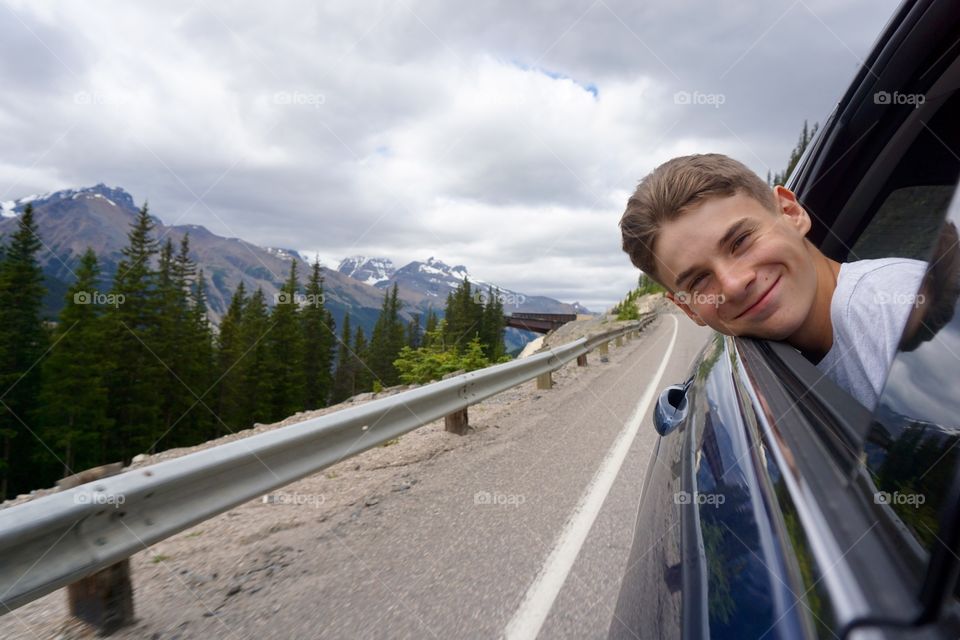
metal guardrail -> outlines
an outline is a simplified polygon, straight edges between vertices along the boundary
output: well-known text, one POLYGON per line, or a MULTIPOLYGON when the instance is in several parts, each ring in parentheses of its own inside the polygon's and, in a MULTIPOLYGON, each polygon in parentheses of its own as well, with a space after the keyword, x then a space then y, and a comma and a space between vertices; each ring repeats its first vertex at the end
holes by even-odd
POLYGON ((470 405, 556 369, 607 342, 645 327, 654 317, 652 313, 636 323, 589 338, 582 338, 541 354, 471 372, 382 399, 110 477, 0 510, 0 615, 110 565, 198 523, 470 405))

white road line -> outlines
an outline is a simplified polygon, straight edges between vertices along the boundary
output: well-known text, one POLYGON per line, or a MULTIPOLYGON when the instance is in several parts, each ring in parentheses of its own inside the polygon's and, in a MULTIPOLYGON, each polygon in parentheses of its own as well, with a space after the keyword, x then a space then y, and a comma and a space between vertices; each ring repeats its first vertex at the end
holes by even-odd
POLYGON ((670 314, 674 323, 673 334, 665 354, 656 373, 644 392, 633 413, 605 457, 555 544, 542 569, 526 593, 523 601, 505 629, 503 637, 507 640, 532 640, 536 638, 555 600, 561 589, 613 483, 616 478, 639 428, 659 387, 660 380, 670 359, 678 333, 678 323, 675 315, 670 314))

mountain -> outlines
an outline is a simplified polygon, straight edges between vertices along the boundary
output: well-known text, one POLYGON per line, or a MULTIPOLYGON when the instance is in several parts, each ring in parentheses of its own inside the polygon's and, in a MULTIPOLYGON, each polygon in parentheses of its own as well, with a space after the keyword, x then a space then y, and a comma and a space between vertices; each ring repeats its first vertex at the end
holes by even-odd
MULTIPOLYGON (((454 291, 468 277, 479 299, 485 303, 491 291, 495 291, 503 303, 504 313, 523 312, 591 314, 589 310, 578 303, 564 303, 549 297, 524 294, 470 276, 464 264, 451 266, 433 257, 428 258, 425 262, 413 261, 394 271, 386 277, 387 270, 381 267, 388 264, 392 270, 392 261, 387 258, 350 257, 342 261, 338 271, 358 277, 384 291, 397 284, 399 297, 413 307, 414 311, 424 314, 431 309, 442 315, 448 294, 454 291)), ((518 352, 529 342, 537 337, 536 333, 507 327, 504 338, 508 353, 518 352)))
MULTIPOLYGON (((53 318, 59 313, 67 287, 74 279, 73 272, 83 252, 90 247, 97 253, 102 271, 102 289, 108 290, 115 274, 130 227, 137 214, 137 208, 131 195, 122 189, 99 184, 92 187, 67 190, 0 203, 0 236, 9 236, 16 229, 16 217, 29 202, 33 204, 40 237, 44 246, 38 256, 44 272, 48 294, 45 300, 45 314, 53 318)), ((154 236, 165 242, 168 236, 177 246, 184 234, 189 234, 192 257, 205 272, 211 319, 216 322, 225 312, 236 286, 243 280, 249 293, 261 286, 270 305, 289 272, 291 260, 297 260, 300 282, 305 284, 311 267, 294 249, 264 248, 239 239, 219 236, 200 225, 166 225, 154 215, 156 226, 154 236)), ((330 269, 324 269, 326 302, 339 326, 347 310, 351 312, 353 325, 359 323, 369 334, 378 316, 384 292, 330 269)), ((405 319, 410 320, 410 313, 404 312, 405 319)))
POLYGON ((31 195, 12 201, 0 202, 0 214, 4 217, 15 217, 22 212, 25 206, 32 202, 35 208, 41 205, 67 200, 75 200, 81 198, 102 198, 112 205, 135 209, 135 205, 132 196, 122 189, 118 188, 110 188, 101 183, 93 187, 75 190, 71 189, 40 195, 31 195))
MULTIPOLYGON (((420 308, 444 306, 447 294, 455 290, 468 277, 474 289, 479 289, 479 296, 484 299, 490 290, 495 290, 503 303, 505 313, 518 312, 562 313, 592 313, 578 303, 565 303, 549 297, 521 293, 471 276, 464 265, 451 266, 431 256, 425 262, 413 261, 396 270, 392 275, 375 283, 376 288, 386 289, 392 287, 395 282, 398 286, 398 291, 409 300, 417 300, 420 308)), ((376 258, 368 260, 385 261, 390 262, 388 258, 376 258)))
POLYGON ((372 286, 389 279, 394 274, 395 270, 393 263, 389 258, 383 258, 360 256, 352 256, 342 260, 337 268, 338 272, 372 286))

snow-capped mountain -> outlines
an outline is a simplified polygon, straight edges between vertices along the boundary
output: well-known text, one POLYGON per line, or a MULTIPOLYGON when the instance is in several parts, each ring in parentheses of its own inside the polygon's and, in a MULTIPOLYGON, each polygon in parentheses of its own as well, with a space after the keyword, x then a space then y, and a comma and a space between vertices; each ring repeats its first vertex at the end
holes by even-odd
POLYGON ((389 258, 360 256, 345 257, 340 263, 337 270, 343 274, 372 286, 390 279, 395 273, 394 265, 389 258))
POLYGON ((503 303, 505 314, 517 311, 551 313, 589 313, 591 312, 577 303, 569 304, 544 296, 530 295, 510 290, 489 282, 471 277, 465 265, 449 265, 432 256, 425 261, 413 261, 394 271, 390 259, 355 257, 342 260, 339 271, 382 289, 388 289, 396 282, 400 296, 405 300, 415 301, 417 309, 425 310, 429 308, 440 309, 444 307, 447 295, 456 289, 465 279, 469 279, 478 296, 484 297, 494 290, 503 303), (382 269, 375 278, 367 276, 367 272, 361 269, 356 270, 362 277, 353 276, 351 270, 358 260, 362 264, 388 264, 392 273, 387 277, 382 276, 387 272, 382 269))
MULTIPOLYGON (((448 293, 454 290, 466 279, 470 277, 467 268, 463 265, 451 266, 431 256, 425 262, 415 261, 408 263, 395 272, 389 282, 383 283, 378 286, 389 287, 396 281, 400 286, 417 291, 422 295, 438 299, 438 304, 442 307, 448 293)), ((491 285, 487 283, 470 278, 471 283, 484 289, 491 285)))
POLYGON ((23 211, 26 205, 32 203, 35 209, 41 205, 54 203, 65 200, 90 199, 101 199, 114 206, 120 206, 135 209, 133 198, 120 187, 111 188, 102 183, 90 187, 75 189, 68 189, 41 195, 29 195, 16 200, 0 202, 0 216, 5 217, 14 217, 23 211))

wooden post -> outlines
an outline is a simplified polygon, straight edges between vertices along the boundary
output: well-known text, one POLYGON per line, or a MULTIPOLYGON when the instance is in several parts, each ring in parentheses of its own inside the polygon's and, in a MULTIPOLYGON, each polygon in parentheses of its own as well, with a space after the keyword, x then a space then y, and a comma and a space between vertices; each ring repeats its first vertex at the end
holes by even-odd
POLYGON ((609 341, 600 344, 598 349, 601 356, 606 356, 608 355, 609 347, 609 341))
POLYGON ((445 415, 445 431, 459 435, 466 435, 469 429, 468 410, 466 407, 451 414, 445 415))
MULTIPOLYGON (((68 602, 70 615, 94 627, 101 636, 109 635, 121 628, 134 622, 133 593, 129 559, 124 559, 77 581, 67 586, 68 602)), ((118 462, 87 470, 60 480, 57 484, 60 490, 65 490, 120 473, 123 468, 122 463, 118 462)), ((123 510, 122 504, 108 504, 103 508, 123 510)))
POLYGON ((623 345, 623 337, 624 336, 620 335, 616 337, 616 346, 618 347, 622 347, 623 345))
POLYGON ((553 387, 552 372, 548 372, 543 374, 542 374, 537 377, 537 389, 540 390, 550 389, 553 387))
POLYGON ((588 362, 587 361, 587 354, 583 354, 577 357, 577 366, 582 367, 583 367, 587 366, 588 362))

